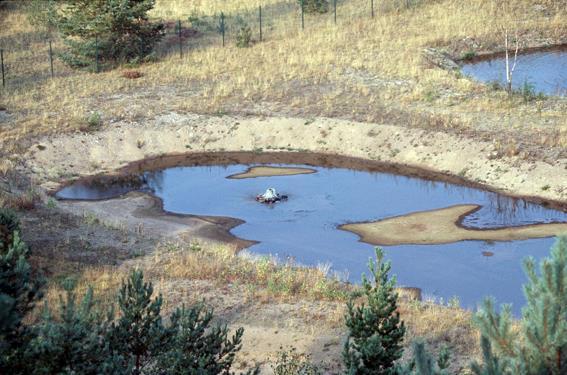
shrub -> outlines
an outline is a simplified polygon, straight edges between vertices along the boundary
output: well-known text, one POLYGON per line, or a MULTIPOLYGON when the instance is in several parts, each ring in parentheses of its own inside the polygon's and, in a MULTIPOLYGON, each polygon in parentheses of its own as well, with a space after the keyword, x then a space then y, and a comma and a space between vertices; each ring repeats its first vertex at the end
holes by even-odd
POLYGON ((526 79, 523 84, 521 88, 518 91, 519 95, 521 95, 525 103, 528 103, 532 101, 537 99, 541 100, 545 99, 545 95, 542 93, 537 93, 535 89, 535 85, 531 83, 526 79))
POLYGON ((246 48, 251 46, 252 42, 252 32, 250 27, 245 23, 243 23, 240 27, 237 33, 236 40, 236 46, 240 48, 246 48))
POLYGON ((95 130, 101 127, 102 125, 102 117, 100 113, 95 111, 88 115, 86 119, 87 127, 87 128, 83 130, 95 130))
POLYGON ((324 13, 328 12, 329 8, 329 1, 327 0, 298 0, 299 5, 302 6, 305 13, 324 13))
POLYGON ((271 364, 274 375, 319 375, 323 373, 316 365, 312 363, 309 355, 302 354, 298 353, 294 347, 289 348, 291 349, 285 350, 282 348, 276 353, 275 363, 271 364))
POLYGON ((472 60, 477 55, 475 51, 474 50, 470 50, 462 54, 462 60, 468 61, 466 60, 472 60))
POLYGON ((443 346, 439 353, 438 357, 435 360, 432 355, 426 350, 424 341, 416 340, 413 344, 413 358, 406 366, 399 369, 399 375, 447 375, 449 374, 448 370, 450 358, 450 353, 448 347, 443 346))

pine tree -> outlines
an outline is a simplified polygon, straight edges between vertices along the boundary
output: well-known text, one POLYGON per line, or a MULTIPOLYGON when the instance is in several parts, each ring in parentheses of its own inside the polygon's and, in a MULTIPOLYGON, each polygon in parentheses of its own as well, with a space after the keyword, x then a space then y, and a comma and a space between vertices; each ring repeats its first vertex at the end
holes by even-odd
POLYGON ((92 289, 90 287, 78 306, 76 302, 73 283, 68 280, 64 283, 66 294, 66 298, 60 297, 59 318, 54 318, 47 304, 44 309, 42 322, 34 328, 34 338, 29 345, 26 355, 34 365, 29 369, 29 373, 38 374, 74 373, 79 374, 103 374, 107 373, 120 374, 125 374, 131 371, 127 366, 123 366, 123 359, 111 353, 108 344, 104 341, 106 326, 103 313, 99 311, 95 311, 94 306, 92 289))
POLYGON ((511 370, 509 364, 507 360, 503 360, 498 357, 494 355, 490 341, 486 336, 481 336, 481 347, 483 355, 483 364, 481 365, 475 362, 471 363, 471 368, 474 374, 479 375, 502 375, 511 374, 511 370))
POLYGON ((374 278, 374 283, 369 282, 364 274, 362 278, 362 287, 367 303, 356 307, 351 299, 347 306, 348 310, 345 318, 348 331, 348 335, 343 352, 343 360, 348 374, 353 375, 380 374, 393 374, 397 372, 396 362, 401 356, 403 352, 402 342, 405 332, 405 327, 397 311, 397 294, 394 289, 396 283, 395 278, 390 279, 388 275, 391 268, 390 262, 383 262, 384 254, 380 248, 376 248, 376 263, 369 261, 369 268, 374 278))
POLYGON ((515 374, 551 374, 558 375, 567 373, 567 237, 563 236, 558 239, 551 252, 551 257, 541 261, 539 276, 536 267, 536 261, 530 257, 523 263, 529 281, 524 287, 524 293, 527 300, 526 306, 522 309, 521 332, 520 337, 512 328, 511 306, 505 305, 500 313, 496 312, 493 301, 489 298, 485 301, 483 309, 475 315, 475 321, 487 343, 484 343, 485 359, 490 361, 484 365, 474 364, 473 368, 477 374, 490 374, 493 369, 515 374), (494 348, 495 354, 491 353, 494 348))
POLYGON ((201 304, 189 308, 183 307, 176 310, 171 317, 171 325, 169 329, 173 336, 169 344, 169 349, 161 354, 158 359, 156 369, 168 374, 195 374, 204 375, 229 374, 236 354, 241 348, 243 329, 237 329, 233 336, 229 339, 229 331, 226 325, 217 325, 211 328, 211 322, 213 318, 213 311, 201 304))
POLYGON ((21 239, 19 233, 20 224, 14 212, 6 209, 0 209, 0 352, 0 373, 23 373, 25 367, 24 350, 31 338, 30 328, 23 324, 23 320, 26 315, 33 307, 40 295, 40 288, 43 282, 40 278, 33 274, 31 267, 28 262, 29 252, 28 247, 21 239))
POLYGON ((155 0, 66 0, 64 6, 59 6, 51 2, 44 12, 50 14, 45 18, 59 31, 68 47, 68 51, 60 56, 64 62, 73 67, 87 67, 94 68, 96 64, 109 65, 122 62, 137 62, 151 54, 155 45, 161 39, 164 27, 160 24, 149 22, 148 13, 155 5, 155 0))
POLYGON ((170 334, 162 324, 161 310, 162 300, 161 294, 152 300, 153 288, 151 283, 144 282, 142 271, 134 270, 126 282, 122 286, 119 292, 118 300, 120 312, 120 316, 117 322, 112 323, 108 336, 113 354, 124 358, 127 363, 134 362, 134 373, 139 373, 163 351, 167 348, 170 334))
POLYGON ((416 340, 413 344, 413 358, 406 366, 399 369, 397 374, 402 375, 449 375, 448 369, 450 358, 450 352, 447 346, 442 347, 436 360, 433 357, 425 348, 425 343, 420 340, 416 340))
POLYGON ((16 214, 13 210, 6 208, 0 208, 0 251, 4 253, 12 243, 14 232, 20 232, 20 223, 18 218, 16 214))

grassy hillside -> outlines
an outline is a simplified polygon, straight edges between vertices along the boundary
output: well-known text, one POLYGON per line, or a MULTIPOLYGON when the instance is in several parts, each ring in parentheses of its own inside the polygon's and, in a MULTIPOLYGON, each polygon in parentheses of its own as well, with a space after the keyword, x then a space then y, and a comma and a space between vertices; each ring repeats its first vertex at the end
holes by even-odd
MULTIPOLYGON (((30 25, 21 6, 10 2, 1 9, 0 43, 5 50, 9 83, 0 100, 11 115, 0 131, 4 151, 13 151, 21 140, 33 135, 73 130, 81 127, 89 113, 96 111, 101 113, 106 124, 119 120, 142 121, 151 119, 155 114, 173 111, 212 113, 279 114, 308 117, 317 116, 340 117, 372 122, 447 129, 495 139, 505 147, 512 147, 515 151, 557 147, 563 151, 567 143, 567 105, 564 99, 551 98, 541 102, 524 104, 521 97, 509 102, 505 93, 477 83, 459 73, 439 68, 424 54, 424 48, 434 48, 456 58, 472 53, 501 50, 503 45, 503 28, 517 29, 523 46, 534 46, 567 41, 567 9, 565 1, 540 1, 510 0, 505 7, 498 1, 471 0, 416 1, 407 9, 402 1, 376 1, 375 19, 370 18, 369 2, 365 0, 339 1, 337 26, 333 22, 332 13, 306 17, 306 29, 301 31, 299 14, 295 1, 281 2, 273 0, 260 2, 264 5, 264 42, 242 49, 235 47, 234 34, 229 33, 226 48, 221 46, 219 36, 214 30, 184 37, 185 56, 180 60, 177 50, 177 36, 166 37, 160 50, 165 51, 158 61, 135 67, 144 77, 134 80, 123 78, 120 69, 98 74, 72 71, 56 61, 56 78, 50 80, 46 36, 30 25)), ((158 1, 152 16, 168 21, 170 26, 180 18, 188 28, 187 16, 196 14, 213 29, 218 19, 210 17, 224 11, 232 22, 234 14, 241 14, 245 20, 254 20, 257 2, 239 1, 165 1, 158 1)), ((62 45, 54 36, 54 49, 60 52, 62 45)), ((257 25, 250 23, 257 39, 257 25)))

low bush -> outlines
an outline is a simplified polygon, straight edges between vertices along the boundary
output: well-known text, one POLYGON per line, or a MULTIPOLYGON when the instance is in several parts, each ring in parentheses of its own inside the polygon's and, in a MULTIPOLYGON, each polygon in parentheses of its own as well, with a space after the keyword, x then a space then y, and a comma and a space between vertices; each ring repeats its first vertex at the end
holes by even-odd
POLYGON ((327 13, 329 9, 329 1, 327 0, 298 0, 299 5, 302 6, 305 13, 327 13))
POLYGON ((272 359, 271 367, 274 375, 320 375, 324 372, 315 364, 311 362, 311 356, 297 352, 296 348, 292 347, 286 350, 282 347, 277 353, 275 359, 272 359))
POLYGON ((81 127, 81 130, 86 131, 91 131, 99 129, 102 125, 102 123, 103 123, 101 114, 99 112, 95 111, 96 112, 92 112, 85 118, 86 126, 81 127))
POLYGON ((236 38, 236 46, 240 48, 246 48, 251 46, 252 42, 252 31, 248 24, 244 23, 239 27, 236 38))

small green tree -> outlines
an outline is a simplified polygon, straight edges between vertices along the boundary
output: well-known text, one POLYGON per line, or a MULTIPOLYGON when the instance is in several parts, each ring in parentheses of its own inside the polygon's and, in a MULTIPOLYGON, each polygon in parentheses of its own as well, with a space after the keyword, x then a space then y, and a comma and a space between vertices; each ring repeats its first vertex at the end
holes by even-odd
MULTIPOLYGON (((151 54, 155 46, 163 36, 164 25, 150 22, 148 18, 148 12, 155 6, 155 0, 66 0, 62 6, 50 2, 44 11, 50 15, 44 18, 60 32, 69 50, 60 56, 69 66, 82 68, 87 67, 94 68, 97 63, 110 65, 123 62, 137 62, 151 54)), ((37 15, 38 20, 43 18, 37 15)))
POLYGON ((11 244, 13 239, 14 233, 20 231, 20 223, 18 218, 16 214, 13 210, 6 208, 2 207, 0 210, 0 251, 5 252, 11 244))
POLYGON ((310 355, 298 353, 295 347, 292 347, 287 350, 280 348, 275 359, 275 362, 271 365, 274 375, 320 375, 324 373, 316 364, 312 363, 310 355))
POLYGON ((450 358, 450 352, 447 346, 442 347, 436 360, 426 349, 425 344, 422 340, 416 340, 413 344, 413 359, 405 366, 399 369, 399 375, 447 375, 449 374, 448 370, 450 358))
POLYGON ((403 351, 402 343, 405 332, 405 327, 399 316, 397 309, 397 294, 394 289, 396 282, 395 278, 389 278, 388 274, 391 268, 390 262, 383 262, 384 254, 381 248, 376 248, 376 264, 371 260, 369 264, 369 269, 374 279, 374 283, 369 282, 364 274, 362 278, 362 287, 366 302, 356 307, 351 299, 347 306, 348 310, 345 317, 348 330, 348 335, 343 352, 343 360, 348 374, 353 375, 380 374, 393 374, 397 372, 396 361, 401 358, 403 351))
POLYGON ((483 365, 473 364, 473 369, 478 374, 504 373, 517 374, 549 374, 558 375, 567 373, 567 236, 559 237, 552 249, 550 258, 546 258, 541 262, 539 275, 536 269, 536 261, 529 257, 523 264, 529 280, 524 287, 524 293, 527 300, 526 306, 522 310, 521 329, 519 333, 513 329, 512 322, 511 305, 503 305, 501 313, 496 312, 493 301, 488 298, 474 319, 484 338, 482 343, 486 361, 483 365))
POLYGON ((32 337, 29 327, 23 324, 23 320, 26 315, 33 307, 40 295, 40 288, 43 283, 42 279, 33 274, 32 269, 28 262, 29 254, 28 246, 20 239, 19 231, 20 225, 18 219, 13 211, 5 209, 0 209, 0 373, 25 373, 25 362, 24 357, 25 349, 32 337))
POLYGON ((111 353, 108 343, 103 340, 107 326, 103 314, 99 311, 95 311, 94 306, 92 289, 89 288, 79 305, 77 306, 73 283, 67 279, 64 285, 66 292, 66 298, 60 297, 60 305, 58 317, 54 318, 46 303, 41 323, 34 327, 34 337, 27 350, 26 356, 33 365, 29 370, 29 373, 38 374, 59 374, 64 373, 79 374, 128 373, 132 371, 124 366, 123 359, 111 353))
POLYGON ((169 330, 172 334, 168 349, 159 356, 155 368, 163 373, 172 374, 197 374, 202 375, 229 374, 237 352, 241 349, 241 344, 243 329, 238 329, 230 339, 227 325, 218 325, 211 327, 211 322, 213 318, 213 311, 200 304, 189 308, 183 307, 177 309, 172 315, 169 330))
POLYGON ((130 362, 134 362, 134 371, 139 374, 158 355, 167 348, 168 333, 162 323, 161 311, 162 301, 161 295, 153 299, 153 284, 144 282, 142 271, 133 270, 127 282, 123 284, 119 292, 118 300, 120 312, 120 316, 117 321, 111 324, 107 339, 110 343, 113 355, 124 357, 126 367, 130 362))

